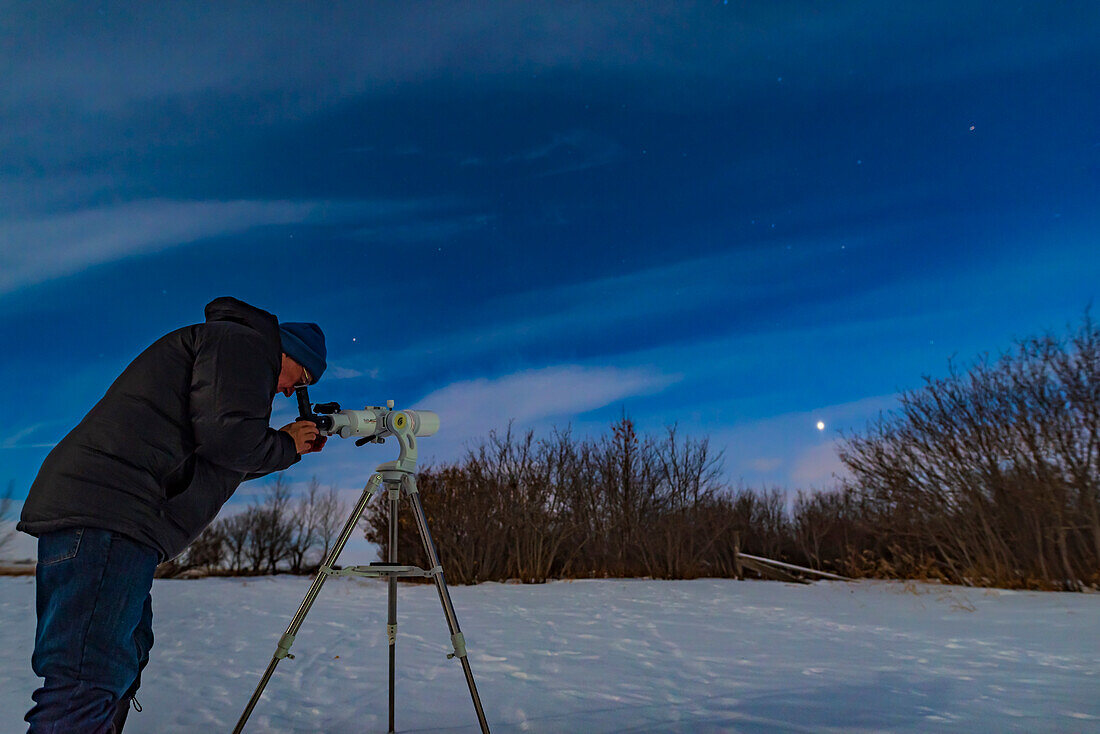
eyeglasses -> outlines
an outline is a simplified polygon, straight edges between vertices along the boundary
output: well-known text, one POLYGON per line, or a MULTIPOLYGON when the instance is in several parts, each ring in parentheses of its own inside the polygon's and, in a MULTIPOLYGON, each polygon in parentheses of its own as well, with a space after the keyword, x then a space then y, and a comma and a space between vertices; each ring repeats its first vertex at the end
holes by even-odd
POLYGON ((302 365, 302 382, 294 386, 294 389, 296 389, 309 386, 314 382, 312 377, 306 368, 302 365))

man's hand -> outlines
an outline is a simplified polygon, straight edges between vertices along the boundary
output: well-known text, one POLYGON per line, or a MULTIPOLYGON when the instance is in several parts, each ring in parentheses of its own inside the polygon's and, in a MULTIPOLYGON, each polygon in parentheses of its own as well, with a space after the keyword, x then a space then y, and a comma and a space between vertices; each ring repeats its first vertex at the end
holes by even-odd
POLYGON ((328 438, 319 434, 316 424, 307 420, 300 420, 279 429, 288 433, 294 440, 298 454, 320 452, 328 438))

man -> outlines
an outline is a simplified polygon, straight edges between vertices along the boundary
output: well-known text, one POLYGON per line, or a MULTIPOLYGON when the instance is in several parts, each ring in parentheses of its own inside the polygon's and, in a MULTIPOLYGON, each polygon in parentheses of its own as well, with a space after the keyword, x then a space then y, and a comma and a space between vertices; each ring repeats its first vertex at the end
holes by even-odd
POLYGON ((288 468, 303 454, 320 451, 325 441, 311 421, 297 421, 277 431, 269 427, 272 400, 278 392, 291 397, 296 386, 318 381, 327 366, 324 335, 315 323, 279 323, 272 314, 225 296, 206 305, 206 322, 172 331, 147 348, 123 372, 81 422, 50 452, 29 492, 18 528, 39 538, 36 580, 38 622, 32 668, 45 682, 32 696, 36 704, 26 715, 31 734, 95 734, 120 732, 152 645, 150 589, 156 564, 179 555, 213 518, 242 481, 288 468))

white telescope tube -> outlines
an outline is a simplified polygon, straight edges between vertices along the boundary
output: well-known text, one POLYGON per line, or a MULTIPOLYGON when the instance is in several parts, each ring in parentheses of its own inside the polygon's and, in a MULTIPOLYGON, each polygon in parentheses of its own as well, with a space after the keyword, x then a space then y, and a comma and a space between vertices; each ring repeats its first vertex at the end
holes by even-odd
POLYGON ((348 438, 357 436, 368 437, 377 435, 382 429, 379 425, 380 414, 384 409, 369 408, 362 410, 342 410, 328 416, 332 425, 323 431, 330 435, 338 435, 344 438, 348 438))
POLYGON ((329 435, 338 435, 343 438, 358 437, 383 437, 391 434, 396 430, 407 428, 408 432, 415 436, 431 436, 439 429, 440 421, 437 413, 423 410, 407 410, 395 411, 389 408, 375 407, 368 407, 362 410, 342 410, 330 415, 331 425, 321 431, 329 435))

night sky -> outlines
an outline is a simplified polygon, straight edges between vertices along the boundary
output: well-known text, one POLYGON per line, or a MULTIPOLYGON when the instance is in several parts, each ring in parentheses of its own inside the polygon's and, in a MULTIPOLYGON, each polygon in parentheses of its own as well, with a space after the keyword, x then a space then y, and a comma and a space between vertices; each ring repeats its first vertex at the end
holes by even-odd
MULTIPOLYGON (((200 320, 207 301, 231 294, 288 320, 319 321, 328 336, 330 368, 312 398, 357 407, 389 400, 441 412, 442 430, 421 445, 429 460, 450 460, 491 429, 571 427, 592 436, 625 412, 646 432, 671 424, 723 451, 729 482, 796 488, 831 486, 836 440, 894 405, 897 393, 1021 337, 1078 323, 1100 290, 1100 2, 953 2, 463 3, 0 3, 0 409, 0 483, 23 497, 47 451, 83 416, 127 363, 159 335, 200 320)), ((336 442, 290 471, 292 480, 357 487, 393 449, 336 442)), ((274 426, 292 420, 292 400, 277 398, 274 426)))

